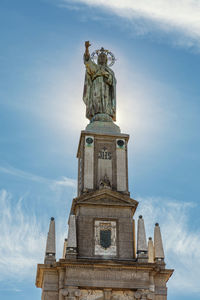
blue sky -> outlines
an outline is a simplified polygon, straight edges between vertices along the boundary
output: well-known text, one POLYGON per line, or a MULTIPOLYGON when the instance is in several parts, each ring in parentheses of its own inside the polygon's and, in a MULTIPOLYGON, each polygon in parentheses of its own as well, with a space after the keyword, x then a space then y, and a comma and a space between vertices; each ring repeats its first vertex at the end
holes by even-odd
POLYGON ((76 194, 77 163, 76 154, 80 132, 87 124, 82 96, 84 76, 84 67, 82 59, 85 40, 90 40, 92 44, 91 51, 103 46, 112 51, 118 59, 113 67, 117 78, 117 123, 121 128, 122 132, 130 134, 129 149, 129 187, 132 197, 141 202, 135 216, 142 214, 145 220, 147 235, 152 235, 154 223, 159 222, 161 227, 166 257, 167 267, 176 269, 168 284, 169 300, 200 299, 199 276, 200 260, 199 181, 200 159, 199 117, 200 111, 199 97, 200 93, 200 5, 197 1, 187 0, 142 0, 138 1, 118 0, 81 0, 77 1, 53 0, 1 0, 0 9, 0 30, 1 36, 0 59, 0 192, 0 295, 2 299, 40 299, 40 290, 34 287, 36 263, 43 262, 46 235, 50 217, 54 216, 56 220, 57 244, 57 258, 62 256, 63 241, 67 234, 67 220, 72 199, 76 194))

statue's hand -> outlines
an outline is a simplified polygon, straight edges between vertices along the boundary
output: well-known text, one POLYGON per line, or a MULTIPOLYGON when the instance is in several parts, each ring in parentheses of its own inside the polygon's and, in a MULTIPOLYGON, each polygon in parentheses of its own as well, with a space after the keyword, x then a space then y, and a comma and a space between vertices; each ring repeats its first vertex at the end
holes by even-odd
POLYGON ((88 49, 91 45, 89 41, 85 41, 85 48, 88 49))

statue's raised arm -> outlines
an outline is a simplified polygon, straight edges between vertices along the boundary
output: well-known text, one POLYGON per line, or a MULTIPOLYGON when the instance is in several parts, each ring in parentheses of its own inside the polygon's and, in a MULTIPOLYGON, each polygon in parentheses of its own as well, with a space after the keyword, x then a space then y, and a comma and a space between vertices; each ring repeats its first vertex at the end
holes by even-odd
POLYGON ((86 116, 91 122, 96 121, 116 121, 116 81, 114 73, 107 64, 109 57, 112 65, 115 59, 113 54, 109 51, 104 49, 103 47, 99 50, 97 50, 90 55, 89 48, 91 45, 89 41, 85 41, 85 46, 84 61, 86 68, 85 82, 84 87, 83 100, 86 105, 86 116), (97 62, 94 62, 96 57, 97 62))
POLYGON ((88 60, 90 57, 89 48, 91 45, 89 41, 85 41, 85 53, 84 54, 85 60, 88 60))

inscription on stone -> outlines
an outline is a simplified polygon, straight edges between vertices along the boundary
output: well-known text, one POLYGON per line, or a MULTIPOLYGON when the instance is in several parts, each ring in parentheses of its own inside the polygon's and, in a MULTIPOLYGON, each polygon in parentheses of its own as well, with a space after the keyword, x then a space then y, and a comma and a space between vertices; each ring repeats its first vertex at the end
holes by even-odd
POLYGON ((98 154, 98 157, 99 159, 110 160, 112 159, 112 153, 107 151, 107 149, 105 148, 101 150, 100 150, 98 154))

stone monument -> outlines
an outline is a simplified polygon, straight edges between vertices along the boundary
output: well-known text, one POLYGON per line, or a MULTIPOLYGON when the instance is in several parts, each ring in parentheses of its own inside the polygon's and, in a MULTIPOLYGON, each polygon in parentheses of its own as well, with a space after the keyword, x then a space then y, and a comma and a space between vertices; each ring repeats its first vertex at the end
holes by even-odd
POLYGON ((130 197, 128 186, 128 165, 127 154, 129 135, 121 133, 120 129, 114 122, 116 118, 116 82, 115 75, 110 67, 115 61, 114 55, 110 51, 102 48, 89 55, 90 42, 85 42, 85 48, 84 61, 86 69, 83 100, 86 105, 86 116, 90 121, 85 130, 81 131, 77 154, 78 162, 78 188, 77 197, 73 199, 68 222, 68 236, 64 242, 63 257, 56 261, 55 232, 55 220, 51 218, 45 253, 44 264, 37 264, 36 286, 42 289, 42 300, 127 300, 144 299, 167 300, 167 290, 166 283, 174 271, 170 269, 166 269, 164 259, 164 253, 159 223, 155 224, 153 241, 150 237, 147 243, 143 216, 139 216, 137 224, 137 243, 135 233, 136 229, 134 216, 138 202, 130 197))

